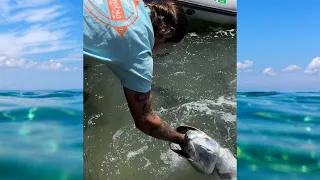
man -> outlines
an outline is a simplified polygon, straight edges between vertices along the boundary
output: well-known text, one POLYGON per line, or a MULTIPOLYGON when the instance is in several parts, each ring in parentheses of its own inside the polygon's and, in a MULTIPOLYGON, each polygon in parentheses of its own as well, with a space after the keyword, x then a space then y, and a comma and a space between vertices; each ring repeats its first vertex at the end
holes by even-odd
POLYGON ((180 42, 187 33, 187 19, 185 14, 181 7, 170 1, 156 1, 145 3, 141 0, 84 0, 84 51, 85 59, 94 59, 102 61, 111 69, 116 76, 120 79, 129 108, 137 128, 146 134, 152 137, 179 144, 184 144, 184 135, 176 131, 164 122, 159 116, 155 114, 152 105, 151 85, 152 81, 153 65, 152 52, 159 50, 170 44, 180 42))

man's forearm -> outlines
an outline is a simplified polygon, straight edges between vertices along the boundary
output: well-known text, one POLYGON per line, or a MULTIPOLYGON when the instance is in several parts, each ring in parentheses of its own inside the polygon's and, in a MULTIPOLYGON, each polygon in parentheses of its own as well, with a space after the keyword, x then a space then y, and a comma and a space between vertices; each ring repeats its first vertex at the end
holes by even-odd
POLYGON ((144 122, 140 130, 149 135, 155 138, 180 144, 183 142, 184 135, 177 132, 170 126, 163 121, 161 120, 159 116, 155 115, 144 122))
POLYGON ((144 133, 153 137, 167 141, 174 142, 180 144, 183 142, 184 135, 175 131, 175 130, 164 122, 160 118, 154 111, 152 107, 152 96, 150 91, 146 93, 135 92, 125 88, 124 90, 130 111, 134 119, 136 127, 144 133))

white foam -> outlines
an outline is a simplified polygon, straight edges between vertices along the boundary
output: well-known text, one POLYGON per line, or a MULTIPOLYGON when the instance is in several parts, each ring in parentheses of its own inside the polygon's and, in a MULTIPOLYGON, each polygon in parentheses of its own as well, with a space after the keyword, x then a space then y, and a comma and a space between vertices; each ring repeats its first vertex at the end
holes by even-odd
POLYGON ((160 115, 163 113, 171 112, 170 113, 182 112, 184 117, 189 117, 193 115, 191 114, 202 115, 200 114, 212 115, 221 114, 221 118, 226 121, 232 121, 230 122, 236 121, 236 116, 231 114, 232 113, 221 110, 221 107, 226 106, 230 106, 234 109, 236 105, 236 101, 232 98, 226 98, 222 96, 215 101, 211 100, 201 100, 193 102, 186 103, 176 107, 174 107, 167 109, 166 109, 162 107, 157 111, 155 112, 160 115))
POLYGON ((94 119, 95 120, 99 118, 104 114, 102 113, 98 113, 93 115, 89 118, 88 123, 88 125, 91 126, 95 125, 94 119))
POLYGON ((225 37, 234 37, 236 33, 235 29, 224 30, 222 29, 214 29, 215 38, 216 37, 222 37, 220 36, 225 37))
POLYGON ((184 74, 184 72, 175 72, 174 75, 177 75, 184 74))
POLYGON ((147 147, 149 146, 144 146, 135 151, 132 151, 128 152, 127 156, 127 160, 129 160, 137 155, 142 153, 149 148, 147 147))
POLYGON ((160 158, 165 164, 169 165, 170 169, 179 166, 179 165, 182 160, 182 158, 181 158, 175 153, 170 150, 165 151, 167 152, 161 152, 160 158))
POLYGON ((230 113, 226 113, 222 114, 221 118, 226 121, 228 122, 232 122, 236 121, 236 115, 234 115, 230 113))
POLYGON ((199 35, 194 32, 192 32, 188 34, 190 37, 199 37, 199 35))
POLYGON ((172 151, 171 150, 167 150, 163 152, 161 152, 160 157, 161 161, 167 166, 163 166, 157 169, 155 172, 157 175, 163 178, 166 177, 171 173, 175 171, 179 168, 180 169, 185 169, 188 165, 187 161, 172 151))
POLYGON ((121 130, 120 128, 117 132, 116 130, 116 134, 115 132, 112 139, 114 140, 112 141, 115 141, 120 137, 123 132, 122 128, 121 130))
POLYGON ((236 85, 237 81, 237 79, 232 80, 229 84, 230 86, 233 85, 231 86, 236 85))
MULTIPOLYGON (((151 143, 146 141, 154 141, 154 139, 138 131, 132 124, 122 127, 116 131, 112 132, 112 139, 113 141, 110 147, 114 147, 112 151, 106 153, 103 161, 101 165, 103 168, 106 175, 116 174, 119 173, 118 167, 130 168, 134 167, 137 162, 141 163, 140 168, 149 171, 157 176, 162 178, 178 170, 191 168, 190 167, 189 163, 184 159, 180 157, 175 153, 168 149, 167 146, 158 141, 151 143), (144 155, 150 153, 155 152, 156 159, 149 159, 144 155)), ((235 109, 236 104, 235 97, 226 97, 222 96, 214 100, 201 100, 190 102, 174 107, 166 109, 162 108, 157 112, 159 114, 164 113, 160 116, 167 117, 175 117, 169 121, 171 125, 189 124, 198 119, 192 117, 205 116, 205 118, 212 116, 217 117, 223 121, 235 121, 235 117, 230 110, 235 109)), ((210 122, 202 121, 202 124, 206 123, 210 126, 210 122)), ((214 121, 218 120, 215 117, 214 121)), ((229 134, 227 138, 230 138, 229 134)), ((229 133, 229 127, 228 130, 228 135, 229 133)))
POLYGON ((146 161, 146 165, 143 167, 145 168, 151 165, 151 164, 150 160, 144 157, 143 157, 146 161))

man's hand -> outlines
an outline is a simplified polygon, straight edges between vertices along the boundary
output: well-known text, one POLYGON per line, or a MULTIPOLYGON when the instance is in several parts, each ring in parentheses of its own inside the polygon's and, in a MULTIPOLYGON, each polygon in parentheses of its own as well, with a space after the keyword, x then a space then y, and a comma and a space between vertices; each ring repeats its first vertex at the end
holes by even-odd
POLYGON ((185 135, 177 132, 163 121, 161 120, 159 116, 155 114, 152 105, 152 96, 150 91, 146 93, 142 93, 133 91, 126 88, 124 88, 124 91, 130 111, 135 122, 135 126, 144 133, 153 137, 167 141, 173 142, 178 144, 182 144, 185 135))

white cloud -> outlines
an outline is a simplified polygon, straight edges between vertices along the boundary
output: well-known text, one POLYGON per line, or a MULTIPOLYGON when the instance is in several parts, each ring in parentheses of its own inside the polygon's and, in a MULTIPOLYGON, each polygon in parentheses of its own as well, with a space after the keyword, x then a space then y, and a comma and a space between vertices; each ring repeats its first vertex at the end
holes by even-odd
POLYGON ((17 11, 22 10, 26 8, 35 7, 41 7, 49 5, 56 0, 1 0, 0 3, 0 16, 5 17, 9 17, 11 11, 12 12, 13 10, 17 11))
POLYGON ((301 69, 299 66, 295 65, 290 65, 288 66, 281 71, 285 71, 283 72, 295 71, 301 69))
POLYGON ((249 68, 253 66, 253 61, 247 60, 245 60, 244 63, 238 62, 237 63, 237 68, 240 69, 244 69, 249 68))
POLYGON ((53 60, 48 61, 44 62, 43 62, 37 66, 38 69, 45 70, 61 70, 63 67, 64 66, 60 63, 53 60))
POLYGON ((17 13, 8 17, 7 16, 6 22, 12 23, 23 22, 33 23, 38 22, 46 22, 54 19, 61 16, 62 15, 66 12, 61 6, 56 5, 54 6, 42 8, 31 9, 27 9, 20 11, 17 13))
POLYGON ((79 71, 80 69, 81 68, 75 67, 72 68, 66 67, 62 70, 65 71, 79 71))
POLYGON ((1 56, 0 57, 0 68, 3 67, 9 67, 13 68, 16 67, 20 67, 24 66, 27 62, 23 59, 22 58, 20 59, 12 59, 14 58, 9 59, 9 58, 3 55, 1 56))
POLYGON ((317 57, 311 61, 308 65, 304 72, 311 75, 318 75, 316 74, 320 75, 320 57, 317 57))
POLYGON ((4 18, 8 15, 10 11, 9 0, 0 0, 0 19, 3 18, 4 18))
POLYGON ((49 29, 53 31, 54 30, 59 30, 64 29, 65 32, 65 29, 63 28, 66 28, 71 25, 74 25, 75 23, 75 21, 69 18, 59 18, 61 19, 57 19, 51 22, 39 24, 35 24, 31 26, 30 25, 30 29, 49 29))
POLYGON ((0 46, 0 54, 5 54, 11 57, 15 57, 20 56, 27 54, 34 54, 51 52, 55 51, 71 49, 79 45, 75 41, 66 39, 70 36, 68 30, 64 28, 60 29, 51 29, 48 27, 37 25, 38 26, 33 26, 23 31, 14 32, 6 33, 0 33, 0 37, 1 41, 0 46))
POLYGON ((49 60, 51 61, 47 61, 40 63, 37 67, 38 69, 43 70, 47 70, 64 71, 76 71, 81 70, 77 67, 72 67, 74 68, 68 67, 67 67, 61 64, 61 63, 54 60, 49 60))
POLYGON ((263 74, 270 75, 276 75, 275 71, 271 68, 266 68, 263 72, 263 74))
MULTIPOLYGON (((78 39, 72 38, 72 29, 74 24, 79 22, 66 16, 66 14, 69 10, 55 0, 0 0, 0 41, 0 68, 10 68, 33 69, 52 71, 77 71, 82 69, 65 64, 71 61, 76 62, 82 61, 81 56, 77 54, 80 50, 77 50, 81 44, 78 39), (51 52, 56 52, 57 54, 53 55, 54 60, 42 61, 35 55, 40 54, 45 57, 44 53, 48 53, 51 52), (27 60, 33 57, 36 61, 27 60), (63 58, 58 59, 57 56, 61 56, 62 54, 63 58), (76 48, 76 50, 71 50, 76 48)), ((82 48, 80 53, 82 56, 82 48)))
POLYGON ((29 62, 25 63, 23 67, 28 69, 31 68, 35 67, 40 63, 32 61, 27 61, 29 62))
POLYGON ((25 59, 19 58, 21 59, 8 58, 7 56, 3 55, 1 55, 0 58, 0 68, 21 68, 26 69, 35 68, 41 70, 56 70, 69 71, 76 71, 81 70, 77 67, 72 68, 64 66, 63 64, 54 60, 38 62, 32 61, 26 61, 25 59))
POLYGON ((72 70, 68 67, 66 67, 62 70, 65 71, 69 71, 72 70))
POLYGON ((70 31, 71 25, 75 24, 75 21, 63 15, 67 12, 67 9, 61 5, 52 4, 55 0, 0 0, 0 20, 1 26, 0 37, 1 41, 0 46, 0 54, 5 54, 11 57, 20 57, 27 54, 36 54, 52 52, 71 49, 79 45, 75 40, 67 39, 72 35, 70 31), (12 28, 10 23, 18 25, 12 28))
POLYGON ((56 0, 15 0, 15 1, 17 5, 17 7, 21 8, 24 7, 34 7, 39 6, 48 5, 56 0))

